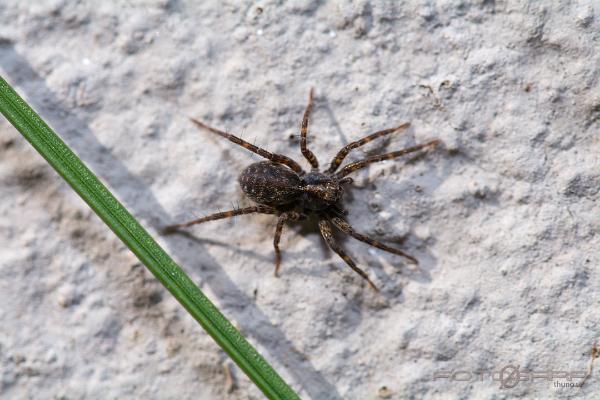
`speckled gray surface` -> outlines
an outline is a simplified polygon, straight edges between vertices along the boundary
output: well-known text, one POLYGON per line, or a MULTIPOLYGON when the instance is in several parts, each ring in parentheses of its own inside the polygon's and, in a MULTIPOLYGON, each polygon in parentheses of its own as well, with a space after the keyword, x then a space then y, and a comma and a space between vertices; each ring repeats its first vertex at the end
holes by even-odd
MULTIPOLYGON (((358 230, 405 249, 422 261, 417 271, 397 258, 348 239, 344 245, 383 290, 377 296, 324 246, 312 224, 284 228, 282 277, 273 277, 273 216, 249 216, 197 226, 189 236, 160 237, 160 241, 303 398, 326 399, 428 398, 530 398, 597 397, 599 380, 593 374, 582 389, 556 387, 556 380, 527 379, 526 371, 587 371, 598 334, 600 293, 599 220, 594 206, 600 182, 599 8, 591 1, 548 6, 533 2, 368 2, 301 1, 244 3, 159 1, 96 3, 58 1, 42 2, 6 0, 0 3, 0 71, 153 233, 160 225, 248 203, 235 182, 239 170, 260 158, 195 128, 186 119, 192 115, 303 162, 296 135, 310 86, 317 93, 309 145, 324 164, 342 145, 377 130, 410 120, 411 130, 355 153, 352 159, 439 136, 446 145, 415 160, 382 163, 359 173, 348 201, 351 222, 358 230), (513 371, 517 365, 522 372, 519 384, 508 379, 501 383, 475 371, 513 371)), ((260 393, 128 251, 4 119, 0 117, 0 392, 3 398, 111 399, 116 398, 182 399, 261 398, 260 393), (224 369, 233 371, 234 387, 230 394, 224 369)))

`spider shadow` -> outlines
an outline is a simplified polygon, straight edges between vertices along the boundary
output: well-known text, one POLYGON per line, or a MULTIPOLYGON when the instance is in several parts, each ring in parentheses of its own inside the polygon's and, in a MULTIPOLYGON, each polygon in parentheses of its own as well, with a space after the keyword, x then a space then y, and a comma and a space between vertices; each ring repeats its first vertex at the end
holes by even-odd
POLYGON ((315 213, 310 213, 306 219, 295 222, 295 225, 293 230, 296 235, 303 237, 309 237, 313 238, 316 236, 320 244, 320 248, 324 251, 326 251, 329 249, 327 245, 322 237, 320 230, 318 227, 318 217, 315 213))
MULTIPOLYGON (((431 276, 428 269, 420 266, 428 266, 435 263, 435 259, 427 252, 420 252, 419 257, 419 265, 413 265, 400 256, 389 253, 356 240, 340 231, 332 225, 335 240, 357 264, 359 268, 370 274, 377 276, 379 282, 384 282, 380 295, 390 299, 400 300, 396 297, 401 294, 395 288, 401 287, 402 279, 406 278, 420 282, 431 282, 431 276), (376 260, 383 256, 389 265, 399 271, 391 274, 386 272, 383 263, 376 260)), ((340 256, 331 250, 321 235, 318 225, 318 216, 312 214, 305 220, 296 222, 293 231, 296 235, 306 238, 313 242, 317 240, 321 259, 327 260, 331 270, 343 269, 345 274, 355 280, 351 284, 360 284, 363 280, 350 269, 340 256)), ((405 246, 395 246, 401 248, 413 248, 405 244, 409 240, 404 240, 399 243, 405 246)), ((284 250, 285 256, 293 257, 295 253, 284 250)), ((424 248, 423 242, 414 247, 424 248)), ((303 271, 314 276, 317 274, 303 271)), ((299 256, 306 253, 300 252, 299 256)))
POLYGON ((254 251, 242 249, 239 246, 233 245, 229 242, 226 242, 208 238, 201 237, 194 234, 188 231, 184 230, 178 230, 164 236, 179 236, 197 244, 204 245, 209 245, 223 248, 233 250, 237 253, 245 257, 251 258, 265 263, 273 261, 272 257, 265 256, 254 251))
MULTIPOLYGON (((417 258, 419 262, 417 266, 400 256, 395 255, 361 242, 335 229, 334 230, 336 241, 345 248, 361 269, 368 273, 377 276, 379 282, 384 282, 381 295, 391 300, 400 294, 396 288, 401 287, 402 281, 406 278, 422 283, 428 283, 432 280, 430 271, 435 268, 437 260, 427 248, 436 242, 433 238, 426 241, 418 240, 411 229, 408 235, 400 240, 383 240, 382 242, 403 250, 417 258), (387 273, 383 263, 376 260, 382 257, 391 268, 395 268, 397 272, 387 273), (355 255, 366 254, 368 255, 356 257, 355 255)), ((361 179, 362 183, 359 187, 353 183, 344 194, 344 203, 348 206, 350 220, 357 209, 356 205, 361 203, 358 194, 360 190, 373 191, 377 190, 377 179, 361 179)), ((424 160, 428 154, 424 152, 410 157, 402 164, 392 164, 394 174, 398 173, 403 167, 424 160)), ((386 140, 367 152, 370 154, 381 154, 388 145, 390 140, 386 140)), ((356 231, 365 234, 359 226, 349 221, 356 231)), ((374 239, 382 241, 378 237, 366 234, 374 239)), ((325 246, 324 251, 328 250, 325 246)))
POLYGON ((331 108, 329 101, 326 95, 323 95, 321 102, 322 106, 326 113, 332 125, 343 143, 347 144, 349 142, 340 125, 334 113, 331 108))
MULTIPOLYGON (((427 250, 427 246, 422 241, 415 243, 414 236, 410 237, 396 243, 402 245, 409 245, 405 248, 410 248, 417 247, 425 250, 421 251, 419 255, 420 262, 417 268, 403 268, 406 272, 402 274, 413 280, 423 283, 431 281, 431 275, 429 271, 434 268, 437 261, 433 255, 427 250)), ((343 132, 334 112, 331 108, 327 96, 323 94, 321 102, 331 122, 341 139, 341 146, 347 145, 350 141, 343 132)), ((365 189, 376 190, 376 180, 367 180, 364 186, 358 187, 353 184, 348 187, 344 194, 344 203, 351 205, 356 202, 355 190, 365 189)), ((384 153, 392 141, 394 135, 389 135, 375 141, 365 152, 366 156, 370 156, 384 153)), ((420 152, 407 159, 402 165, 409 165, 425 159, 427 152, 420 152)), ((356 241, 334 228, 335 239, 342 245, 349 241, 356 241)), ((321 247, 324 256, 330 255, 333 251, 321 240, 321 247)), ((381 278, 391 279, 390 275, 385 273, 383 268, 375 268, 381 278)), ((374 132, 362 132, 356 137, 351 138, 352 141, 374 132)), ((403 167, 400 165, 394 164, 395 174, 403 167)), ((374 249, 371 245, 361 244, 368 249, 374 249)), ((302 233, 309 233, 314 230, 308 229, 302 233)), ((388 254, 382 250, 377 249, 374 251, 388 254)), ((403 260, 402 265, 406 267, 407 263, 403 260)), ((432 245, 432 240, 427 243, 432 245)), ((354 227, 359 231, 361 229, 354 227)))
MULTIPOLYGON (((435 238, 420 239, 415 235, 412 226, 407 237, 396 240, 391 240, 390 243, 396 243, 398 247, 406 251, 418 260, 418 265, 411 267, 409 263, 405 263, 401 275, 420 283, 428 283, 432 281, 431 271, 437 267, 438 263, 438 259, 433 255, 429 249, 435 244, 436 240, 435 238)), ((428 156, 427 152, 421 152, 409 158, 402 164, 393 164, 391 167, 395 175, 406 166, 426 160, 428 156)), ((434 189, 442 183, 448 176, 451 170, 446 163, 436 165, 437 171, 445 171, 431 176, 431 180, 435 181, 435 184, 430 186, 430 190, 434 189)), ((378 268, 377 270, 384 274, 384 268, 378 268)), ((376 182, 369 182, 374 184, 376 182)))
MULTIPOLYGON (((243 249, 236 245, 229 242, 212 239, 198 236, 186 230, 178 230, 168 234, 168 236, 179 236, 197 244, 213 246, 230 250, 242 256, 259 261, 267 265, 274 265, 274 250, 268 255, 264 255, 254 251, 243 249)), ((305 253, 290 251, 281 246, 282 256, 282 273, 299 272, 301 268, 293 266, 287 266, 285 262, 287 258, 294 259, 303 255, 305 253)), ((293 232, 290 228, 290 234, 293 232)), ((311 274, 312 276, 316 276, 316 274, 311 274)))
MULTIPOLYGON (((11 79, 13 85, 19 87, 34 107, 57 131, 62 133, 64 139, 79 155, 86 155, 86 162, 106 180, 112 189, 134 215, 150 221, 152 226, 158 226, 171 219, 169 215, 155 196, 149 184, 140 177, 130 172, 123 162, 98 140, 86 121, 80 117, 61 101, 46 84, 44 79, 33 68, 25 58, 16 51, 12 42, 0 39, 0 66, 11 79)), ((244 320, 244 332, 262 345, 270 357, 276 360, 279 365, 284 366, 291 377, 311 398, 338 400, 342 398, 337 390, 294 345, 279 328, 273 325, 267 316, 251 297, 242 292, 226 273, 216 260, 212 258, 203 246, 196 243, 191 250, 185 246, 185 242, 169 236, 163 238, 183 264, 193 269, 208 271, 206 266, 210 266, 210 278, 204 280, 218 299, 225 302, 235 298, 235 303, 243 307, 228 307, 227 312, 236 320, 244 320), (247 323, 248 315, 252 315, 252 320, 247 323)))

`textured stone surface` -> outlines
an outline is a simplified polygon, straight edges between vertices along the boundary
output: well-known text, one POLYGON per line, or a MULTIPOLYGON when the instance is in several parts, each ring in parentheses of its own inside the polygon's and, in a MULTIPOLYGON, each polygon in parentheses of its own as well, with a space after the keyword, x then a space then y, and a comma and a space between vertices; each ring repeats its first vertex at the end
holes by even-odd
MULTIPOLYGON (((358 230, 405 249, 422 261, 417 271, 401 260, 352 240, 343 243, 383 290, 377 296, 323 245, 313 224, 284 228, 282 277, 273 277, 273 216, 249 216, 194 227, 192 237, 170 236, 159 239, 207 293, 304 398, 335 399, 595 397, 599 381, 593 375, 582 389, 554 387, 554 381, 524 381, 509 390, 487 376, 470 382, 457 381, 476 371, 497 371, 510 365, 531 371, 586 371, 598 336, 600 289, 598 217, 600 98, 600 9, 590 1, 553 6, 532 2, 368 2, 301 1, 244 3, 162 1, 94 3, 58 1, 42 2, 8 0, 0 3, 0 70, 143 223, 155 233, 158 226, 248 203, 237 186, 237 173, 258 157, 197 129, 186 118, 191 115, 302 162, 297 136, 310 85, 316 87, 315 111, 310 127, 310 146, 324 165, 344 143, 405 121, 413 123, 409 132, 355 152, 352 159, 439 136, 446 146, 416 160, 381 163, 356 174, 355 187, 348 198, 349 220, 358 230), (462 372, 453 380, 432 378, 444 371, 462 372)), ((0 391, 4 398, 92 398, 221 399, 228 385, 223 365, 231 367, 235 383, 230 399, 262 398, 260 393, 130 253, 4 119, 0 118, 0 391)))

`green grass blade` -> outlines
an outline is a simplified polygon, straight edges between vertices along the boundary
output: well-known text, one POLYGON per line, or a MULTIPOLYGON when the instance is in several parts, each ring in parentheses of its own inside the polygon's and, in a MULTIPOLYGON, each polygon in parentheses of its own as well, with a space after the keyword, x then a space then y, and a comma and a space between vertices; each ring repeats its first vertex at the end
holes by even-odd
POLYGON ((0 111, 49 163, 89 205, 95 212, 137 256, 140 260, 190 313, 261 390, 270 399, 299 399, 298 395, 290 388, 267 362, 219 311, 186 274, 169 256, 75 154, 12 88, 0 75, 0 111))

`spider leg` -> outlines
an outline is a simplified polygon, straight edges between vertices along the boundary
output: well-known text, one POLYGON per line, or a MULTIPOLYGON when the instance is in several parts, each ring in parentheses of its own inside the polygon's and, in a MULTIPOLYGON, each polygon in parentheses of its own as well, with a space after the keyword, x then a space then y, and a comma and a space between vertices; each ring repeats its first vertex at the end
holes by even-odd
POLYGON ((184 223, 166 226, 163 230, 164 234, 172 233, 182 228, 185 228, 193 225, 215 220, 228 218, 233 217, 239 215, 255 213, 275 214, 277 211, 276 209, 269 207, 260 205, 258 206, 254 206, 243 208, 235 209, 228 211, 215 213, 208 216, 190 221, 184 223))
POLYGON ((279 276, 279 272, 281 260, 281 253, 279 248, 279 244, 282 232, 283 226, 285 221, 289 220, 296 221, 300 218, 300 214, 296 212, 284 212, 279 216, 274 237, 275 261, 275 269, 274 274, 277 278, 279 276))
POLYGON ((310 115, 312 111, 313 105, 313 94, 314 90, 311 87, 309 94, 309 99, 303 118, 301 125, 301 152, 311 165, 313 170, 317 170, 319 166, 319 163, 316 157, 307 147, 307 140, 308 124, 310 115))
POLYGON ((254 145, 238 137, 233 135, 209 126, 198 120, 193 118, 189 118, 197 127, 205 129, 222 137, 236 144, 273 162, 285 165, 287 166, 297 173, 302 174, 303 172, 302 168, 297 162, 286 156, 279 154, 273 153, 254 145))
POLYGON ((352 150, 359 147, 364 145, 380 137, 393 133, 407 129, 410 125, 410 123, 405 123, 394 128, 387 129, 376 132, 361 139, 353 142, 345 146, 340 150, 332 161, 329 168, 326 172, 330 174, 336 171, 339 166, 348 154, 352 150))
POLYGON ((332 233, 331 226, 326 219, 321 219, 319 222, 319 227, 322 235, 329 247, 341 257, 345 261, 347 265, 368 282, 368 284, 376 291, 380 291, 377 287, 370 279, 366 273, 356 265, 356 264, 347 254, 335 241, 332 233))
POLYGON ((410 153, 415 152, 428 147, 434 146, 440 143, 440 139, 434 139, 427 142, 400 150, 380 155, 372 156, 347 165, 344 167, 339 172, 335 174, 339 179, 355 171, 363 168, 370 164, 377 162, 396 158, 410 153))
POLYGON ((341 218, 335 216, 331 216, 330 221, 341 231, 353 237, 358 240, 385 251, 389 252, 393 254, 399 255, 409 260, 415 264, 418 264, 418 262, 413 256, 409 255, 398 249, 390 247, 371 238, 367 236, 361 234, 355 231, 346 221, 341 218))

